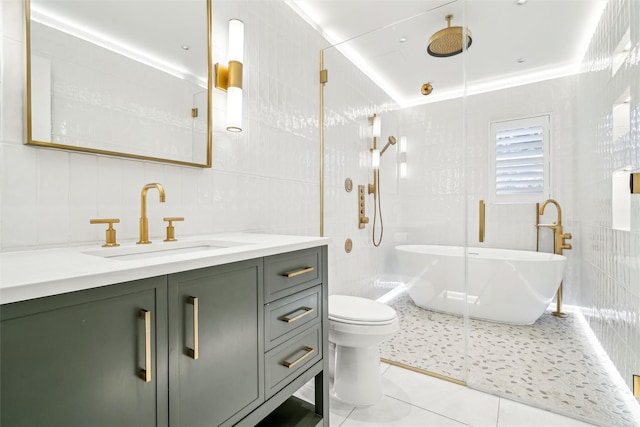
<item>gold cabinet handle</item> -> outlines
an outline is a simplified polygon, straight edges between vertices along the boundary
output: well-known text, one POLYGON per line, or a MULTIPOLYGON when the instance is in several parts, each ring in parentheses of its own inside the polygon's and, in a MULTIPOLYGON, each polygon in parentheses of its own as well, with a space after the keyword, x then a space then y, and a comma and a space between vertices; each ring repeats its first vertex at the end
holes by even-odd
POLYGON ((187 354, 195 360, 197 360, 199 356, 199 345, 198 334, 199 336, 198 327, 198 297, 190 297, 186 300, 188 304, 193 305, 193 348, 187 348, 187 354))
POLYGON ((116 231, 113 227, 113 223, 120 223, 120 219, 116 218, 106 218, 102 219, 90 219, 90 224, 108 224, 108 227, 105 232, 105 244, 101 245, 104 247, 114 247, 119 246, 116 240, 116 231))
POLYGON ((304 352, 302 355, 297 358, 292 362, 290 362, 286 360, 281 364, 289 369, 293 368, 308 357, 316 351, 313 348, 306 346, 305 347, 296 353, 295 355, 299 354, 300 352, 304 352))
POLYGON ((139 318, 143 319, 145 323, 145 368, 140 370, 139 375, 140 378, 147 383, 151 381, 152 376, 151 373, 152 370, 151 361, 151 312, 146 310, 139 310, 139 318))
POLYGON ((294 277, 314 271, 314 267, 305 267, 300 269, 283 273, 281 275, 288 278, 294 277))
POLYGON ((285 321, 283 322, 291 323, 300 319, 314 312, 314 309, 310 307, 302 307, 280 318, 280 320, 285 321))
POLYGON ((484 200, 480 200, 479 203, 479 242, 484 242, 485 238, 485 204, 484 200))

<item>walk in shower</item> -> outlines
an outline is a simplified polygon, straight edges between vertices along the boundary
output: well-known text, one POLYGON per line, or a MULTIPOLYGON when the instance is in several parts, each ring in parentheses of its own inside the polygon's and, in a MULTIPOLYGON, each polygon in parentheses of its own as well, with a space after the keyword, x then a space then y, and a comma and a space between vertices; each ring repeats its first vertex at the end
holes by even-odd
MULTIPOLYGON (((330 262, 331 293, 361 296, 383 301, 395 308, 401 320, 401 332, 381 346, 382 359, 400 366, 596 424, 621 426, 634 425, 640 421, 640 410, 627 385, 622 383, 584 317, 581 295, 577 256, 581 243, 576 219, 578 209, 571 178, 576 167, 572 153, 576 143, 576 76, 567 72, 546 78, 534 66, 528 76, 515 80, 516 66, 534 58, 505 57, 505 75, 493 77, 488 74, 486 49, 507 49, 510 40, 492 38, 486 27, 503 25, 498 7, 521 7, 514 2, 460 1, 429 3, 430 10, 406 9, 406 16, 392 15, 374 30, 346 36, 321 52, 321 69, 325 71, 321 91, 324 158, 324 234, 333 238, 330 262), (564 276, 566 318, 551 316, 551 306, 531 325, 517 325, 476 319, 465 307, 460 315, 420 307, 409 297, 410 278, 401 270, 395 247, 407 245, 432 245, 462 248, 463 258, 460 268, 450 274, 461 279, 460 288, 445 297, 469 302, 469 254, 477 247, 536 252, 536 204, 552 197, 564 205, 566 231, 574 232, 574 252, 568 251, 564 276), (508 201, 496 196, 492 184, 492 124, 543 117, 548 121, 549 144, 546 148, 547 187, 537 196, 508 201), (401 143, 392 145, 379 163, 379 186, 384 224, 384 239, 378 248, 372 244, 370 223, 359 229, 358 185, 366 187, 372 181, 371 119, 375 115, 381 119, 381 141, 392 135, 401 143), (462 35, 473 33, 473 41, 457 55, 428 56, 428 39, 443 27, 448 15, 454 15, 450 25, 462 28, 462 35), (487 201, 482 222, 479 200, 487 201), (347 179, 353 183, 353 192, 344 184, 347 179), (481 227, 486 236, 479 238, 481 227)), ((550 26, 549 17, 532 8, 522 11, 521 19, 528 25, 550 26)), ((553 252, 553 238, 550 230, 540 230, 540 252, 553 252)), ((373 212, 373 197, 365 194, 365 217, 373 212)), ((570 1, 559 1, 553 4, 559 14, 572 5, 570 1)), ((581 18, 594 11, 583 10, 581 18)))

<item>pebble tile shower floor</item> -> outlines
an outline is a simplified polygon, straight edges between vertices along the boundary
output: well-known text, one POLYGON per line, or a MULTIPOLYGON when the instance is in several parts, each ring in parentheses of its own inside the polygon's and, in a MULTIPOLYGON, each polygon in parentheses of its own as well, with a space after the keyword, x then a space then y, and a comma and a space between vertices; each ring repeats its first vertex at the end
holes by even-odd
MULTIPOLYGON (((602 425, 623 427, 640 425, 640 407, 628 390, 613 383, 575 315, 570 313, 563 319, 552 316, 548 310, 534 325, 523 326, 502 324, 470 319, 469 326, 468 376, 466 382, 474 388, 501 395, 602 425)), ((416 307, 406 293, 401 293, 387 303, 397 311, 401 324, 401 331, 381 346, 381 356, 385 359, 456 379, 464 380, 465 358, 465 338, 463 318, 416 307)))

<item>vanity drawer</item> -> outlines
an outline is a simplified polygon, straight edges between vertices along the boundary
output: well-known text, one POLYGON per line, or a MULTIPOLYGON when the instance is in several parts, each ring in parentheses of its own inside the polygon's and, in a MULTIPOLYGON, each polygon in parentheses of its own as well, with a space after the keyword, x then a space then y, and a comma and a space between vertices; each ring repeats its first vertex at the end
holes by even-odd
POLYGON ((322 267, 321 248, 312 248, 293 252, 276 255, 265 258, 264 270, 265 272, 265 301, 270 302, 316 285, 322 283, 322 276, 321 271, 322 267))
POLYGON ((265 349, 268 350, 280 344, 293 336, 297 333, 315 323, 320 321, 322 309, 321 304, 321 286, 317 286, 312 288, 278 300, 265 305, 265 349))
POLYGON ((277 392, 301 373, 322 359, 322 341, 321 326, 319 323, 317 326, 301 334, 279 346, 265 353, 265 376, 266 400, 277 392))

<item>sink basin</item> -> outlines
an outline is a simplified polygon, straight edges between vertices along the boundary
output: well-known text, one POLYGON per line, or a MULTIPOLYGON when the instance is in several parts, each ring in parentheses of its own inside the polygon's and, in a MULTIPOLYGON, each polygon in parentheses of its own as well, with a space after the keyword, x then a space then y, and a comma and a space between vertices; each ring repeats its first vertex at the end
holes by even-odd
POLYGON ((228 241, 204 240, 205 241, 175 242, 168 242, 129 246, 125 246, 92 250, 83 252, 84 254, 117 260, 137 260, 197 252, 214 251, 248 244, 228 241))

